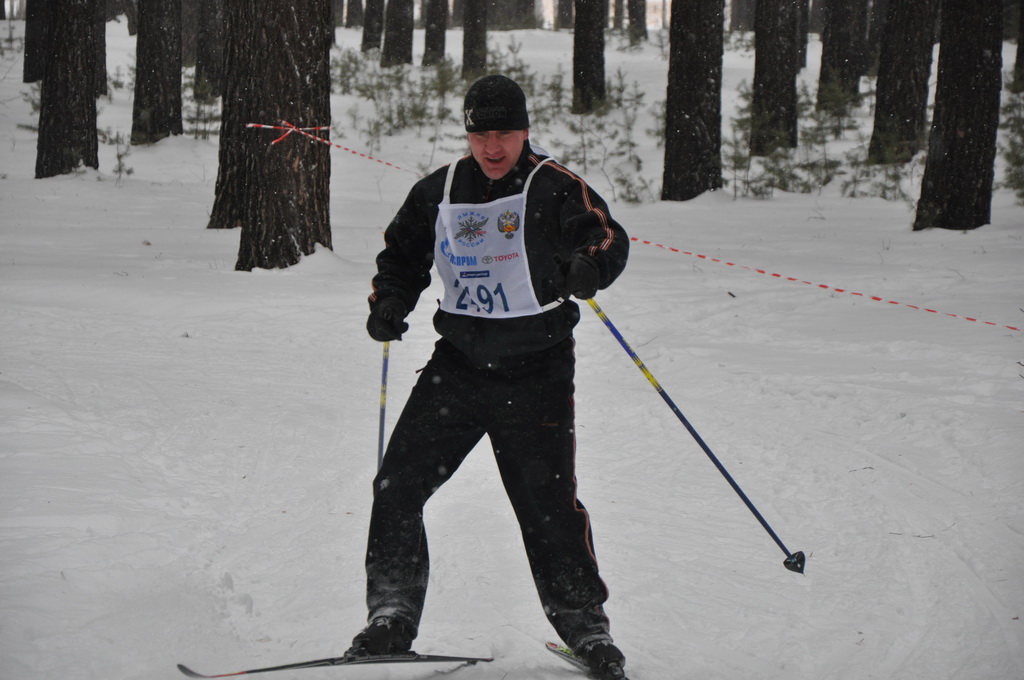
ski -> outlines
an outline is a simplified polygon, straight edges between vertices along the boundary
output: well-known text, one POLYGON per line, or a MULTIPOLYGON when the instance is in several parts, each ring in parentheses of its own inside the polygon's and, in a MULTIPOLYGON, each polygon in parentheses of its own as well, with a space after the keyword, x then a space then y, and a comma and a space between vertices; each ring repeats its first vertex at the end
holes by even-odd
POLYGON ((211 675, 200 674, 182 664, 178 664, 178 668, 184 675, 194 678, 221 678, 268 672, 330 666, 338 666, 393 663, 458 663, 468 665, 474 665, 478 662, 491 662, 494 658, 488 657, 453 656, 446 655, 420 654, 413 652, 364 656, 341 656, 275 666, 211 675))
POLYGON ((598 680, 628 680, 618 663, 609 665, 609 674, 600 676, 596 675, 591 671, 590 667, 569 648, 554 642, 546 642, 546 648, 560 658, 594 678, 598 680))
POLYGON ((581 670, 589 673, 589 667, 567 647, 553 642, 546 642, 546 648, 557 656, 581 670))

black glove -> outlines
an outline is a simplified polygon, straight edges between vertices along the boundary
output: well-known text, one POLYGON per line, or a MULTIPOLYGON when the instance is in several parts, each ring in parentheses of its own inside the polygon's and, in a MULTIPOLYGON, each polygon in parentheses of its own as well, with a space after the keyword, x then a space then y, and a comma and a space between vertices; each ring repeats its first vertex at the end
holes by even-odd
POLYGON ((403 333, 408 330, 409 326, 404 320, 408 312, 404 303, 397 298, 389 297, 379 301, 372 307, 367 323, 367 330, 370 336, 376 341, 383 342, 394 340, 400 340, 403 333))
POLYGON ((571 294, 580 299, 586 300, 596 296, 599 283, 599 274, 597 262, 591 257, 577 252, 561 266, 562 273, 564 277, 562 289, 562 295, 567 298, 571 294))

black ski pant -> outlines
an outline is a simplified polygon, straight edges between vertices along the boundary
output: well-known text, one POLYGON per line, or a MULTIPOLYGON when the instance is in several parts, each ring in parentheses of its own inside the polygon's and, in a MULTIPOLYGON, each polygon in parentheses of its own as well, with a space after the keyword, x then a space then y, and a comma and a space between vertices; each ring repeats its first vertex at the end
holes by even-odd
POLYGON ((536 587, 547 617, 563 641, 572 648, 589 640, 609 639, 608 624, 603 608, 608 592, 598 573, 588 515, 576 496, 574 417, 574 342, 571 337, 541 352, 508 358, 499 366, 477 367, 445 340, 440 341, 415 385, 392 434, 375 484, 366 558, 368 608, 371 620, 378 616, 396 616, 418 629, 428 581, 429 558, 423 520, 423 505, 454 472, 485 434, 489 436, 501 478, 518 520, 536 587))

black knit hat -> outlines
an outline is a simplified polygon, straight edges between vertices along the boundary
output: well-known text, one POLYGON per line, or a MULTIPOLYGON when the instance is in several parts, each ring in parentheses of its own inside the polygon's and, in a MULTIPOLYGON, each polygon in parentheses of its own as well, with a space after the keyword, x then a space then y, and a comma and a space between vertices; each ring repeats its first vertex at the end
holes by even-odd
POLYGON ((495 130, 520 130, 530 128, 525 95, 517 83, 506 76, 498 75, 490 75, 477 80, 468 90, 464 103, 465 128, 467 132, 479 132, 495 130))

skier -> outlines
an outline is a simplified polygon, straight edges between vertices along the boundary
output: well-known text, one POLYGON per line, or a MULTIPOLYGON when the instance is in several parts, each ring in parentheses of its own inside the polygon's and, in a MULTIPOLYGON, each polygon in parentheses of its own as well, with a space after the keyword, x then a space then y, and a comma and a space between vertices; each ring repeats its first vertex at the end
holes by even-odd
POLYGON ((489 437, 501 478, 519 522, 532 573, 545 613, 559 636, 599 679, 624 679, 624 656, 613 643, 603 605, 609 594, 598 572, 588 514, 576 496, 574 418, 574 327, 580 319, 579 306, 569 298, 589 299, 613 282, 625 267, 629 245, 625 230, 610 216, 606 202, 578 176, 530 144, 527 100, 517 82, 494 74, 474 82, 464 98, 464 120, 471 153, 417 182, 386 230, 369 301, 368 333, 379 342, 399 340, 408 327, 405 319, 430 281, 431 265, 444 283, 444 297, 432 321, 440 339, 411 393, 392 434, 376 479, 366 555, 368 625, 356 635, 346 655, 373 655, 407 651, 416 637, 428 580, 428 553, 423 521, 423 504, 455 471, 485 433, 489 437))

